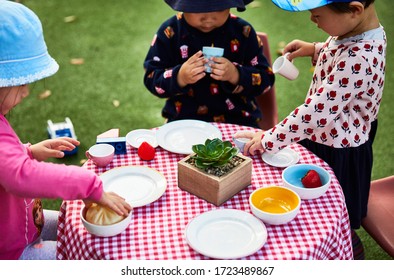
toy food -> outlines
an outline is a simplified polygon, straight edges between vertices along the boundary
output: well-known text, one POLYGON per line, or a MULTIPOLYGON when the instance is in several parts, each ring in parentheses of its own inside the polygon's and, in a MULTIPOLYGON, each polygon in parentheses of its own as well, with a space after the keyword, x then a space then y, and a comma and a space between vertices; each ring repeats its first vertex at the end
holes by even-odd
POLYGON ((93 224, 100 225, 109 225, 114 224, 119 222, 125 218, 124 216, 119 216, 117 213, 110 209, 106 207, 101 206, 95 203, 94 203, 87 209, 86 214, 86 220, 91 223, 93 224))
POLYGON ((319 174, 314 170, 308 170, 307 172, 301 180, 302 184, 307 188, 314 188, 321 187, 322 185, 322 184, 319 174))
POLYGON ((138 155, 142 160, 146 160, 147 161, 152 160, 155 156, 155 150, 149 143, 144 141, 139 147, 138 150, 138 155))

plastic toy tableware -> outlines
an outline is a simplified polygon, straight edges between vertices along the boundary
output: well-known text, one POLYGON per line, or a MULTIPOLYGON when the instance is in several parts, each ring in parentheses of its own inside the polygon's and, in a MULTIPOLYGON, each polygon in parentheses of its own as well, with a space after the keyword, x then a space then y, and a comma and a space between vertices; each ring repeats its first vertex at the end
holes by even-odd
POLYGON ((95 144, 85 153, 87 158, 93 161, 94 164, 100 167, 104 167, 110 163, 111 163, 114 157, 115 149, 112 145, 108 144, 95 144))
POLYGON ((298 164, 287 167, 282 173, 283 186, 293 190, 298 193, 301 199, 313 199, 318 198, 326 193, 330 185, 331 181, 331 177, 327 170, 319 166, 311 164, 298 164), (310 170, 315 170, 319 174, 322 186, 314 188, 307 188, 302 184, 301 180, 306 174, 310 170))
POLYGON ((301 199, 297 193, 290 189, 280 186, 270 186, 268 187, 264 187, 257 189, 250 195, 249 202, 251 210, 254 215, 259 218, 264 222, 268 224, 275 225, 279 225, 287 223, 291 221, 295 218, 299 211, 301 203, 301 199))

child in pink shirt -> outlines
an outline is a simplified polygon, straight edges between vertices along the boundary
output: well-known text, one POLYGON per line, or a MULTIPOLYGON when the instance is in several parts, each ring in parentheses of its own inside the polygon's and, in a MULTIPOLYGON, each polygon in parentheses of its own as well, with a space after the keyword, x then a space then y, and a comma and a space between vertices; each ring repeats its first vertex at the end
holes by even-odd
POLYGON ((57 212, 43 211, 41 202, 38 198, 82 199, 87 203, 96 202, 112 209, 120 215, 127 215, 132 208, 124 199, 113 193, 104 193, 102 181, 95 173, 81 167, 42 162, 50 157, 63 158, 65 151, 74 149, 79 143, 76 139, 68 138, 49 139, 33 145, 22 144, 6 118, 9 111, 29 95, 28 84, 50 76, 57 72, 59 66, 53 58, 48 54, 42 31, 42 27, 39 19, 31 10, 21 4, 10 1, 0 0, 0 152, 0 259, 55 259, 56 248, 57 212), (51 236, 53 241, 45 240, 46 236, 51 236))

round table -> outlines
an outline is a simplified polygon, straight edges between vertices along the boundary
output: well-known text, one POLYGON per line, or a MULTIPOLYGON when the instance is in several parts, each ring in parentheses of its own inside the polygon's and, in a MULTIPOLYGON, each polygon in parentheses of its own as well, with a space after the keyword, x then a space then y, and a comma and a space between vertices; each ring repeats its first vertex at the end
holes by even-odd
MULTIPOLYGON (((146 166, 154 169, 163 174, 167 181, 167 189, 161 198, 150 204, 134 209, 131 223, 125 231, 115 237, 96 237, 87 232, 80 219, 80 211, 83 205, 83 201, 63 201, 60 211, 58 227, 57 259, 132 259, 136 260, 209 259, 193 250, 187 243, 185 237, 185 228, 190 221, 198 215, 214 209, 237 209, 251 213, 248 202, 249 196, 256 188, 272 185, 281 185, 281 175, 283 168, 272 167, 262 161, 261 156, 253 156, 252 183, 221 206, 217 207, 177 187, 177 163, 186 155, 171 153, 160 147, 156 147, 156 155, 153 161, 142 161, 137 154, 137 149, 127 145, 127 154, 116 155, 112 163, 104 168, 95 167, 89 159, 83 166, 100 174, 113 168, 123 166, 146 166)), ((332 177, 331 185, 325 195, 317 199, 311 200, 303 200, 299 213, 294 220, 284 225, 266 225, 268 237, 266 242, 259 251, 242 259, 290 260, 311 259, 353 259, 349 219, 342 190, 330 167, 322 160, 299 144, 294 144, 289 147, 300 155, 299 163, 315 164, 323 167, 329 171, 332 177)), ((230 124, 218 123, 211 123, 219 128, 222 133, 223 139, 232 141, 232 135, 239 130, 254 130, 253 128, 230 124)))

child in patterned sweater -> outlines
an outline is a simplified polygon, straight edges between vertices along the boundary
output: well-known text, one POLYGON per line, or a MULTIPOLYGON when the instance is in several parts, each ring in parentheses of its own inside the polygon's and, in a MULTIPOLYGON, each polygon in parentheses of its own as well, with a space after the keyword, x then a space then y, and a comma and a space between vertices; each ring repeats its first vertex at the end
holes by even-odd
POLYGON ((230 12, 230 7, 245 11, 245 6, 253 0, 196 0, 192 1, 182 0, 166 0, 165 2, 175 10, 180 12, 163 23, 156 33, 144 62, 144 83, 148 90, 157 97, 166 99, 162 114, 169 122, 184 119, 195 119, 210 122, 224 122, 256 127, 264 116, 258 107, 255 98, 268 90, 274 84, 274 75, 266 58, 263 54, 263 46, 254 29, 249 23, 230 12), (213 57, 212 72, 206 74, 204 64, 207 62, 203 55, 202 50, 204 46, 212 46, 224 48, 224 57, 213 57))
POLYGON ((288 57, 291 60, 297 57, 310 56, 315 67, 311 85, 304 103, 299 106, 282 121, 271 129, 255 133, 247 132, 238 133, 234 137, 247 137, 251 139, 245 146, 244 152, 254 155, 256 151, 274 153, 292 143, 298 142, 327 162, 332 168, 343 189, 351 224, 355 259, 363 257, 362 245, 354 230, 360 227, 362 219, 366 216, 373 161, 372 145, 378 124, 378 113, 382 97, 385 74, 386 36, 375 11, 374 0, 360 1, 332 0, 317 1, 307 0, 302 1, 280 0, 271 0, 280 8, 291 11, 310 10, 311 20, 321 29, 330 35, 324 43, 310 43, 298 40, 291 41, 284 49, 283 53, 290 53, 288 57))

